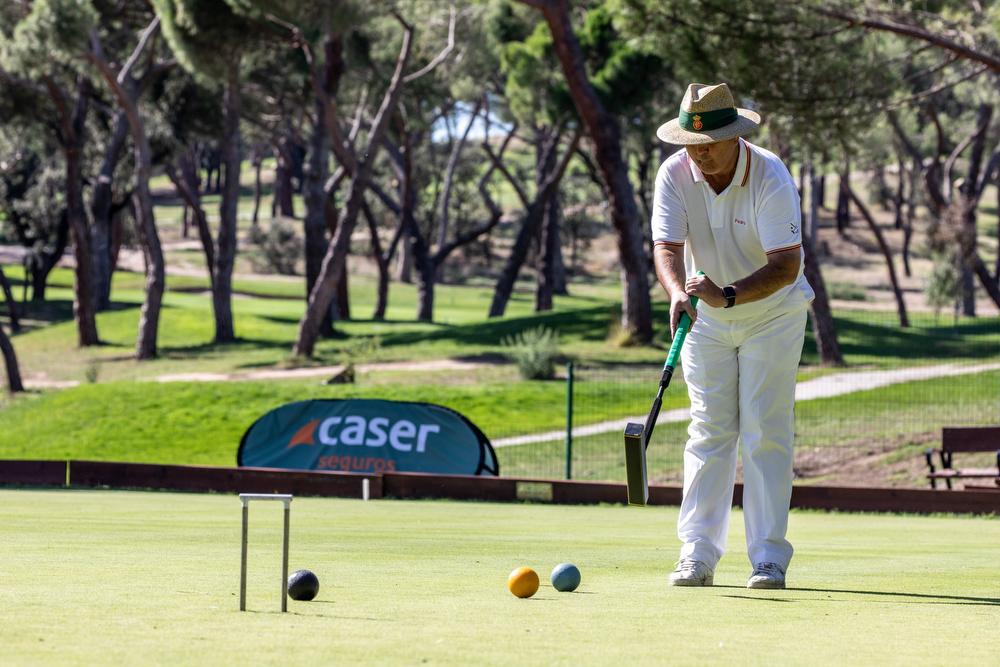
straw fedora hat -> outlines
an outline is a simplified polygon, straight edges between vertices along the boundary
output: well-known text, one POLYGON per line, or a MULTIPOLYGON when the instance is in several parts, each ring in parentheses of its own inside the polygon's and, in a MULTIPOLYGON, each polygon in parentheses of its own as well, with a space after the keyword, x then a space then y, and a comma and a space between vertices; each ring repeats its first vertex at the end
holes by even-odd
POLYGON ((759 114, 748 109, 737 108, 732 94, 727 84, 709 85, 694 83, 689 85, 681 103, 679 117, 669 121, 659 127, 656 134, 660 140, 670 144, 681 145, 706 144, 745 135, 757 129, 761 119, 759 114))

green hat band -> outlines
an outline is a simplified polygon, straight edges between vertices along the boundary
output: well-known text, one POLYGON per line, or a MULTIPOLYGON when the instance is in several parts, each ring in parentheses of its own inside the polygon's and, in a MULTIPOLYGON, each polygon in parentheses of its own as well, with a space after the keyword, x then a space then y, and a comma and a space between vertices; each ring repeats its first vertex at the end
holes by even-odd
POLYGON ((701 132, 714 130, 725 126, 737 121, 739 117, 736 108, 727 108, 717 110, 699 113, 691 113, 681 109, 679 116, 679 123, 682 128, 688 131, 695 132, 701 132))

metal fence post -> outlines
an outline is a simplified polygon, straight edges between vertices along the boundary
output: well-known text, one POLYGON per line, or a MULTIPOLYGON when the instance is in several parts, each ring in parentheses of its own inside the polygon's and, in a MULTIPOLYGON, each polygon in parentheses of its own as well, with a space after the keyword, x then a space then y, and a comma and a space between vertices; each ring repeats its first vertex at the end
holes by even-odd
POLYGON ((566 420, 566 435, 565 439, 566 447, 566 461, 565 474, 567 480, 572 479, 572 434, 573 412, 573 398, 574 370, 573 362, 568 362, 567 367, 567 397, 566 420))

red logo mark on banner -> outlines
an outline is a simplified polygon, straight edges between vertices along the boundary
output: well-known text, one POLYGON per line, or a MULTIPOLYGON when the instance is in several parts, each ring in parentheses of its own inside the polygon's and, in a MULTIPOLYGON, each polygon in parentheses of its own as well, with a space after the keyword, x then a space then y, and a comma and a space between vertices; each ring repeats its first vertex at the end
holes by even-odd
POLYGON ((286 448, 290 448, 299 445, 315 445, 315 431, 320 422, 319 418, 308 422, 293 435, 286 448))

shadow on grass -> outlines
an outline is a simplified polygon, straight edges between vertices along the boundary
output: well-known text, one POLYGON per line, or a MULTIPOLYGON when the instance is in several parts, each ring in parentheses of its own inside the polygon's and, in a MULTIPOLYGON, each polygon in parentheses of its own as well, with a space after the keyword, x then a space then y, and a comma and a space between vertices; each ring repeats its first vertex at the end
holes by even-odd
MULTIPOLYGON (((16 335, 23 335, 53 325, 74 321, 73 306, 73 300, 57 299, 54 300, 18 302, 18 316, 21 326, 16 335)), ((100 313, 117 312, 139 308, 140 304, 123 302, 112 302, 109 307, 100 313)), ((109 344, 103 341, 99 345, 109 344)), ((6 310, 4 306, 4 313, 6 316, 6 310)), ((8 319, 4 317, 4 323, 8 319)))
MULTIPOLYGON (((893 598, 902 598, 909 602, 925 604, 956 604, 986 606, 1000 606, 1000 598, 944 595, 882 591, 835 589, 800 587, 787 587, 784 592, 808 592, 862 595, 893 598)), ((764 597, 752 594, 742 595, 724 595, 723 597, 769 601, 795 602, 793 600, 764 597)), ((715 585, 716 588, 738 589, 746 590, 743 586, 722 585, 724 586, 715 585)))
POLYGON ((282 341, 248 338, 238 338, 233 341, 226 343, 208 342, 196 345, 176 346, 159 346, 159 356, 163 358, 176 359, 183 359, 200 356, 206 353, 228 351, 245 347, 251 349, 291 349, 291 343, 287 341, 282 341))
MULTIPOLYGON (((834 317, 841 349, 849 364, 853 358, 873 356, 905 360, 928 359, 930 354, 940 361, 956 358, 960 359, 991 358, 996 356, 1000 323, 996 317, 981 318, 961 322, 954 326, 914 326, 904 329, 894 325, 874 323, 863 320, 864 314, 858 314, 858 318, 839 316, 834 317)), ((810 321, 803 352, 803 361, 807 363, 818 363, 818 355, 810 321)))

